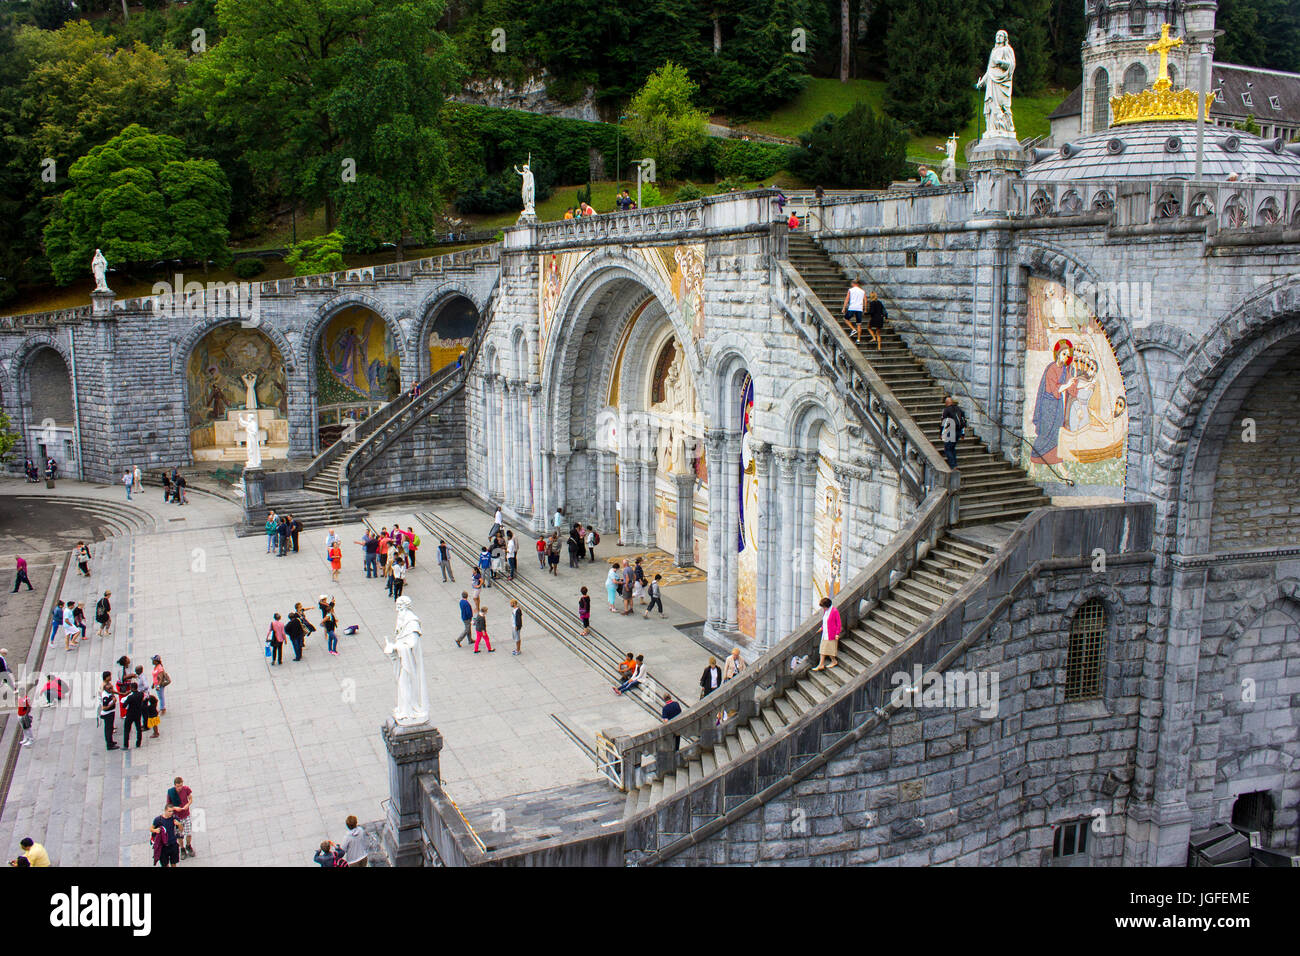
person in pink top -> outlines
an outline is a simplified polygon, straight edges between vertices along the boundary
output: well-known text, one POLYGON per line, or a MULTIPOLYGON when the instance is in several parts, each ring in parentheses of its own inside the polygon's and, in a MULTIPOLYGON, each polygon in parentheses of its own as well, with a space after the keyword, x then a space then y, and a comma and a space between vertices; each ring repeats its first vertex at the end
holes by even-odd
POLYGON ((285 624, 279 613, 275 613, 267 635, 267 639, 272 651, 270 659, 271 664, 282 664, 282 656, 283 646, 286 640, 285 624))
POLYGON ((16 576, 12 594, 17 592, 21 584, 26 584, 29 591, 34 589, 28 576, 28 565, 25 559, 20 556, 16 556, 16 576))
POLYGON ((818 671, 837 666, 838 639, 842 629, 841 619, 838 609, 834 607, 830 597, 821 599, 820 605, 823 610, 822 627, 822 637, 819 650, 820 656, 819 665, 812 670, 818 671))

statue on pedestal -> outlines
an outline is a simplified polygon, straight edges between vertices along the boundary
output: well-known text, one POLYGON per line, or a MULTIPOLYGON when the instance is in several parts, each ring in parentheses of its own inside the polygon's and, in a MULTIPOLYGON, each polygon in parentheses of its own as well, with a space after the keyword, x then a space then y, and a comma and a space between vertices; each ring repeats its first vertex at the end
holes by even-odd
POLYGON ((247 468, 259 468, 262 463, 260 448, 260 430, 257 415, 241 415, 238 420, 240 425, 246 432, 247 468))
POLYGON ((529 153, 529 161, 525 163, 522 169, 514 166, 514 172, 522 177, 522 184, 521 193, 524 206, 520 219, 535 219, 535 179, 530 167, 531 155, 529 153))
POLYGON ((974 86, 985 90, 984 101, 985 130, 981 139, 1016 139, 1012 110, 1012 80, 1016 64, 1014 52, 1009 44, 1007 30, 998 30, 995 37, 995 45, 989 56, 986 72, 974 86))
POLYGON ((243 381, 246 387, 246 409, 255 412, 258 408, 255 386, 257 379, 257 375, 250 372, 241 376, 241 381, 243 381))
POLYGON ((95 284, 94 292, 111 292, 106 281, 106 276, 108 265, 107 261, 100 249, 96 249, 91 263, 92 273, 95 279, 95 284))
POLYGON ((941 180, 945 183, 956 183, 956 168, 957 134, 953 133, 947 140, 946 149, 946 157, 941 168, 941 180))
POLYGON ((397 685, 397 703, 392 716, 398 725, 413 725, 428 722, 428 702, 421 646, 421 626, 418 618, 411 609, 411 598, 404 596, 396 601, 397 612, 394 638, 385 644, 384 653, 393 658, 397 685))

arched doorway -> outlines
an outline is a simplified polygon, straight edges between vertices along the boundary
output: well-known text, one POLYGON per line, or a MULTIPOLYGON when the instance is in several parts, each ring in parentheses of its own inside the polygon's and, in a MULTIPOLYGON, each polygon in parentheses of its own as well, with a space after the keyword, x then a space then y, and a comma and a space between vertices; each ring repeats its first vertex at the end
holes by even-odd
POLYGON ((421 378, 426 377, 455 362, 463 351, 469 346, 478 324, 480 316, 478 309, 470 299, 460 294, 455 294, 448 297, 435 306, 425 323, 426 332, 427 366, 421 370, 421 378))
POLYGON ((258 422, 263 459, 287 458, 289 445, 288 390, 284 360, 276 344, 261 331, 232 322, 212 329, 195 344, 186 365, 186 411, 192 455, 196 461, 245 461, 247 436, 239 418, 254 414, 258 422))
POLYGON ((395 332, 377 312, 363 305, 349 305, 335 312, 321 328, 314 347, 315 371, 314 381, 319 448, 326 448, 336 440, 349 421, 362 421, 385 403, 398 397, 402 390, 401 345, 395 332))
POLYGON ((62 476, 76 475, 76 413, 70 369, 62 354, 51 346, 39 346, 28 355, 23 367, 23 385, 20 396, 24 416, 26 457, 31 457, 42 471, 46 459, 54 459, 62 476))

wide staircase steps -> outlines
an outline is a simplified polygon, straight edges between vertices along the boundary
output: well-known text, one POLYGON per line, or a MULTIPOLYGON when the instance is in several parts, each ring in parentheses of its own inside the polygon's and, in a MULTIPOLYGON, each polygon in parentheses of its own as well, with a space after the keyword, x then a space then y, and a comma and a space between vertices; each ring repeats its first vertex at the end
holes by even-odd
POLYGON ((340 456, 333 461, 326 465, 311 479, 304 484, 304 489, 318 494, 338 498, 339 494, 339 480, 342 468, 346 460, 346 456, 340 456))
MULTIPOLYGON (((1050 499, 1028 476, 1023 469, 996 454, 970 429, 956 445, 960 481, 958 526, 1020 520, 1036 508, 1049 504, 1050 499)), ((941 448, 941 419, 945 392, 887 320, 878 351, 864 326, 861 353, 936 447, 941 448)), ((847 334, 853 331, 842 319, 844 298, 850 279, 828 253, 806 234, 791 233, 788 238, 788 252, 790 261, 831 315, 839 317, 847 334)))
MULTIPOLYGON (((363 509, 353 507, 343 508, 336 493, 328 495, 309 490, 271 493, 266 495, 266 511, 274 510, 278 515, 289 514, 303 523, 304 530, 322 529, 362 522, 368 513, 363 509)), ((265 533, 265 516, 260 522, 255 515, 252 520, 237 529, 237 536, 242 537, 265 533)))
MULTIPOLYGON (((950 530, 935 544, 917 568, 898 582, 858 623, 840 635, 837 664, 822 671, 812 670, 817 656, 802 665, 793 683, 777 696, 761 701, 758 713, 743 723, 732 714, 721 740, 708 747, 702 746, 685 763, 669 772, 658 772, 629 790, 625 807, 625 819, 725 768, 776 735, 784 734, 791 725, 868 670, 895 648, 909 640, 968 581, 981 570, 996 549, 987 537, 982 542, 959 530, 950 530)), ((708 698, 696 706, 708 707, 708 698)))

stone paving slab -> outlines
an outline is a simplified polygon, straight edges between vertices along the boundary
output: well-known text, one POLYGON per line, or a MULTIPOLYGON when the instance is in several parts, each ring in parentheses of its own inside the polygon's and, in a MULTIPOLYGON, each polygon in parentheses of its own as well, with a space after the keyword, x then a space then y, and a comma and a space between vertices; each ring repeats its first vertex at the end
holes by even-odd
MULTIPOLYGON (((185 528, 112 538, 98 547, 92 580, 70 579, 65 596, 90 602, 105 586, 114 591, 116 619, 112 638, 49 652, 49 665, 93 683, 124 652, 142 664, 159 652, 173 678, 160 738, 128 751, 105 751, 93 704, 37 709, 35 746, 21 750, 8 801, 0 818, 0 846, 8 852, 26 834, 42 840, 58 865, 150 865, 147 830, 174 776, 180 773, 195 790, 197 858, 181 865, 308 865, 321 838, 340 839, 346 815, 379 820, 387 794, 387 760, 379 730, 394 702, 393 668, 381 649, 393 626, 394 606, 380 581, 364 579, 358 547, 345 548, 342 579, 333 583, 324 556, 324 529, 309 531, 301 539, 302 553, 281 558, 266 554, 264 538, 235 538, 232 505, 195 496, 185 528), (273 610, 286 615, 299 600, 312 611, 320 593, 334 594, 341 625, 359 624, 356 636, 340 635, 340 656, 327 656, 322 631, 311 636, 303 661, 268 666, 263 641, 273 610)), ((424 654, 434 721, 445 738, 441 772, 449 792, 463 804, 485 805, 517 794, 596 780, 593 762, 550 717, 554 713, 583 734, 614 726, 634 733, 654 724, 647 712, 613 694, 607 681, 557 640, 526 624, 523 656, 510 656, 503 601, 492 624, 499 652, 477 654, 454 645, 460 583, 443 585, 428 542, 406 588, 425 626, 424 654)), ((619 645, 640 653, 675 686, 693 688, 706 655, 671 625, 696 617, 667 599, 669 621, 614 617, 599 623, 619 645)), ((580 573, 566 568, 544 585, 576 607, 577 581, 604 589, 600 562, 580 573)), ((481 533, 488 518, 467 504, 434 502, 429 507, 467 531, 481 533)), ((361 538, 361 524, 337 528, 346 543, 361 538)), ((393 513, 376 515, 378 524, 391 524, 393 513)), ((399 511, 403 527, 415 520, 399 511)))

